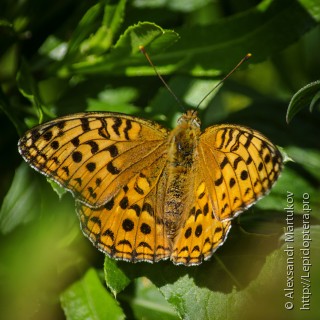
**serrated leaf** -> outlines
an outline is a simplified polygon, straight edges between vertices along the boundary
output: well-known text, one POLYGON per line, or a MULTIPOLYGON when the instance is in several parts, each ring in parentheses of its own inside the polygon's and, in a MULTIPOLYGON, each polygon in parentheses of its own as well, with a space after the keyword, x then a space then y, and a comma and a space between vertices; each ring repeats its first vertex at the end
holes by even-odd
MULTIPOLYGON (((265 256, 277 247, 278 234, 274 232, 280 227, 275 224, 273 226, 269 225, 267 230, 272 233, 268 236, 245 233, 238 228, 233 228, 226 242, 211 259, 211 260, 195 267, 175 266, 169 261, 152 264, 145 263, 133 264, 117 261, 114 267, 118 266, 128 279, 133 279, 139 277, 144 276, 151 280, 161 291, 164 295, 166 299, 178 313, 181 318, 198 319, 215 318, 216 313, 225 316, 223 311, 226 307, 225 301, 220 309, 219 301, 225 300, 228 295, 222 293, 215 304, 216 299, 209 296, 216 292, 231 292, 233 287, 243 288, 247 286, 249 282, 255 278, 260 270, 264 263, 265 256)), ((233 299, 231 295, 229 302, 233 299)), ((253 229, 258 233, 257 228, 253 229)), ((245 299, 241 295, 240 299, 245 299)))
MULTIPOLYGON (((153 23, 146 22, 142 22, 129 27, 119 39, 111 52, 107 55, 100 57, 96 57, 86 61, 77 63, 71 66, 70 67, 73 72, 90 73, 106 73, 111 71, 120 74, 124 67, 132 66, 138 63, 140 64, 139 74, 143 74, 144 70, 141 65, 150 72, 152 68, 151 68, 146 64, 145 59, 139 50, 139 46, 147 47, 148 51, 153 52, 159 52, 176 42, 178 38, 178 34, 171 30, 162 29, 162 28, 153 23)), ((67 72, 65 70, 61 72, 67 72)))
MULTIPOLYGON (((235 288, 228 293, 224 293, 219 290, 211 291, 206 285, 200 286, 195 282, 195 278, 186 275, 180 278, 176 282, 166 284, 160 288, 167 300, 176 308, 181 318, 196 319, 213 319, 218 320, 227 319, 231 320, 236 319, 244 319, 269 318, 286 319, 288 315, 288 311, 285 307, 286 298, 284 289, 286 288, 287 263, 286 245, 285 245, 268 256, 264 265, 258 275, 247 287, 240 290, 235 288)), ((304 311, 300 310, 302 287, 300 283, 300 276, 302 272, 302 265, 299 252, 302 245, 302 233, 303 229, 295 229, 295 236, 296 240, 295 247, 295 271, 294 276, 296 285, 294 302, 296 306, 290 313, 290 318, 294 318, 298 319, 307 317, 309 320, 316 316, 317 312, 316 308, 311 309, 307 316, 304 311)), ((318 250, 320 246, 320 226, 313 226, 312 233, 312 250, 318 250)), ((319 276, 316 271, 320 266, 320 261, 319 257, 313 256, 312 263, 312 278, 309 279, 311 283, 317 283, 319 276)), ((311 304, 316 301, 317 297, 311 297, 311 304)))
MULTIPOLYGON (((284 308, 285 299, 284 292, 286 277, 286 254, 284 245, 279 250, 279 233, 283 234, 283 228, 286 224, 286 215, 281 213, 273 223, 281 219, 283 223, 277 222, 278 226, 274 225, 272 230, 268 225, 269 235, 247 233, 234 227, 230 238, 217 255, 212 258, 210 262, 206 262, 196 267, 175 266, 168 262, 162 262, 151 265, 146 263, 132 264, 121 262, 114 263, 131 279, 142 276, 149 278, 160 290, 166 299, 177 312, 181 319, 254 319, 260 317, 263 309, 263 314, 269 318, 282 318, 289 312, 284 308)), ((302 267, 301 261, 298 257, 302 245, 303 229, 295 229, 296 270, 295 278, 298 283, 302 267)), ((320 247, 320 226, 310 225, 312 237, 311 249, 314 253, 320 247)), ((320 258, 314 256, 312 265, 315 264, 314 270, 320 267, 320 258)), ((299 318, 302 314, 297 306, 292 314, 299 318)), ((296 294, 295 304, 300 304, 299 294, 296 294)), ((319 276, 313 271, 313 284, 319 276)), ((296 226, 301 226, 301 220, 297 218, 296 226)), ((316 310, 312 310, 310 319, 315 316, 316 310)), ((265 222, 261 221, 261 227, 264 228, 265 222)), ((255 222, 255 231, 258 226, 255 222)), ((271 216, 265 218, 270 220, 271 216)), ((139 296, 135 295, 136 300, 139 296)), ((296 197, 295 201, 299 201, 296 197)))
POLYGON ((137 53, 137 46, 151 44, 146 49, 152 53, 152 60, 162 74, 169 74, 177 70, 197 76, 217 76, 223 71, 230 71, 239 60, 250 51, 254 55, 249 62, 254 63, 263 61, 287 47, 295 42, 308 31, 317 26, 318 16, 316 12, 320 10, 320 4, 303 1, 303 6, 297 1, 286 0, 280 1, 264 0, 255 7, 241 13, 219 21, 210 25, 203 26, 196 24, 183 27, 175 30, 182 38, 175 45, 165 52, 160 51, 177 41, 177 34, 171 33, 172 39, 168 38, 169 33, 157 39, 157 32, 161 32, 161 28, 157 29, 155 24, 153 29, 152 24, 147 22, 129 27, 116 44, 115 50, 122 50, 105 56, 100 59, 94 59, 73 64, 69 70, 62 70, 61 73, 83 73, 124 74, 132 76, 141 75, 153 75, 154 71, 150 68, 146 68, 145 60, 137 57, 133 53, 137 53), (272 39, 265 38, 269 35, 272 39), (148 24, 149 33, 146 29, 148 24))
POLYGON ((105 256, 104 265, 104 274, 106 283, 108 287, 112 292, 115 297, 119 292, 120 292, 124 290, 129 284, 132 280, 127 276, 123 270, 118 267, 116 261, 112 259, 107 256, 105 256))
POLYGON ((305 86, 295 93, 291 99, 287 110, 286 119, 287 123, 289 123, 298 112, 305 108, 309 106, 310 110, 310 112, 312 111, 316 103, 318 103, 320 98, 320 81, 315 81, 305 86))
POLYGON ((116 319, 124 319, 125 317, 121 308, 117 302, 107 290, 103 286, 98 276, 97 272, 93 269, 89 269, 82 279, 76 282, 63 292, 60 298, 63 309, 68 320, 77 320, 90 319, 94 320, 109 319, 111 320, 116 319))

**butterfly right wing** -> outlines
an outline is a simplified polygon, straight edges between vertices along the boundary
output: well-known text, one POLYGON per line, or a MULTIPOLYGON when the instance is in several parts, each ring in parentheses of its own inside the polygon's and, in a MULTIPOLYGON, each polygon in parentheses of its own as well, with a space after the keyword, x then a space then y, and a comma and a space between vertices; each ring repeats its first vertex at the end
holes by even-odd
POLYGON ((199 151, 199 160, 210 196, 215 216, 220 220, 227 220, 233 218, 252 205, 270 191, 279 176, 283 166, 283 161, 280 151, 267 138, 257 131, 243 126, 229 125, 218 125, 210 127, 200 136, 199 151))
POLYGON ((224 243, 231 226, 231 219, 243 211, 267 193, 277 179, 282 169, 282 156, 276 147, 266 138, 258 132, 245 127, 232 125, 221 125, 208 128, 200 137, 197 149, 195 153, 195 160, 188 181, 188 193, 185 204, 185 211, 182 215, 183 222, 174 242, 171 258, 175 264, 196 265, 209 258, 218 247, 224 243))
POLYGON ((188 183, 188 195, 185 202, 185 211, 182 215, 184 218, 180 229, 174 240, 171 258, 174 264, 197 265, 210 258, 215 251, 224 243, 231 227, 231 221, 221 221, 216 219, 214 209, 208 187, 199 161, 196 161, 193 166, 188 183))
POLYGON ((122 114, 97 112, 98 113, 82 113, 59 118, 29 130, 19 141, 19 151, 25 160, 34 168, 41 173, 49 177, 68 190, 72 192, 76 199, 90 207, 100 207, 114 197, 122 187, 140 171, 157 157, 167 151, 165 145, 168 131, 156 123, 138 118, 122 114))

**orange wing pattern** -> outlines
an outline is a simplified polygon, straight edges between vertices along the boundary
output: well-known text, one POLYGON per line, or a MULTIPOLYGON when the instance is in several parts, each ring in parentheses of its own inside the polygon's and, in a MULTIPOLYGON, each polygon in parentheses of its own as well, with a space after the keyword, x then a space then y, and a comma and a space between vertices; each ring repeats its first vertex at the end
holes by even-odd
POLYGON ((99 207, 115 196, 119 191, 132 177, 149 163, 153 162, 154 158, 165 153, 165 138, 168 133, 166 129, 153 122, 114 113, 82 113, 57 119, 36 127, 27 132, 19 142, 19 151, 26 161, 38 171, 48 176, 71 192, 80 201, 91 207, 99 207))

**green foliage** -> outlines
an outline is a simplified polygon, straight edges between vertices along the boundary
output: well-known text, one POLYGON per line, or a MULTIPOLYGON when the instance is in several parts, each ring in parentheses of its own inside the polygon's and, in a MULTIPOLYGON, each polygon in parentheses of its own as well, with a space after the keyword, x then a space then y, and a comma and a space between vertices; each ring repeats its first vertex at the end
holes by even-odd
POLYGON ((287 112, 286 118, 288 123, 292 120, 292 119, 298 112, 304 108, 309 105, 310 107, 310 111, 311 113, 313 109, 318 102, 319 104, 320 94, 320 81, 316 81, 307 85, 302 88, 295 94, 293 96, 290 102, 287 112))
POLYGON ((317 105, 319 98, 319 37, 320 6, 317 0, 265 0, 229 1, 191 0, 187 1, 101 0, 93 4, 89 1, 59 0, 51 4, 37 0, 15 1, 3 0, 0 5, 0 75, 1 167, 0 194, 2 201, 0 213, 1 249, 0 275, 2 284, 0 294, 1 315, 7 319, 107 319, 257 319, 316 319, 320 291, 318 287, 320 260, 315 252, 319 251, 320 175, 319 109, 317 105), (195 107, 205 95, 249 51, 254 56, 201 104, 200 111, 203 127, 222 122, 245 124, 262 132, 276 144, 282 146, 293 162, 288 162, 280 180, 270 194, 236 220, 226 242, 208 262, 196 267, 175 266, 168 261, 152 264, 145 263, 133 264, 111 260, 97 251, 81 233, 74 209, 74 200, 56 186, 52 189, 45 178, 21 162, 16 145, 18 137, 28 128, 60 115, 84 111, 113 111, 142 116, 172 127, 182 111, 168 92, 161 84, 139 49, 143 44, 152 60, 186 108, 195 107), (287 277, 287 258, 283 234, 287 226, 286 211, 288 191, 294 193, 295 283, 294 310, 286 310, 284 304, 288 300, 284 295, 287 277), (305 203, 303 198, 306 193, 310 196, 311 262, 310 280, 312 293, 310 311, 300 311, 303 288, 300 280, 303 273, 301 254, 305 203))
POLYGON ((88 319, 98 320, 101 319, 108 319, 113 320, 120 319, 124 319, 124 314, 117 302, 113 298, 111 294, 104 288, 98 276, 97 272, 93 269, 89 269, 82 279, 76 282, 62 293, 61 298, 61 303, 67 318, 75 320, 88 319))

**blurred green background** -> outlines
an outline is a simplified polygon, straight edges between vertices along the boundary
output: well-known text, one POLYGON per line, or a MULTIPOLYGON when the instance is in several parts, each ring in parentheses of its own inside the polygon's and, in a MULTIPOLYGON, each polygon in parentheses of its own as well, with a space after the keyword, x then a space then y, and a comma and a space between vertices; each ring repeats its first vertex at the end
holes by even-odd
POLYGON ((319 314, 316 303, 319 299, 320 236, 319 225, 320 201, 320 172, 319 105, 314 106, 312 113, 308 110, 310 100, 319 97, 318 93, 304 97, 297 113, 290 123, 286 124, 286 112, 292 96, 301 88, 319 79, 320 61, 320 5, 317 0, 263 0, 201 0, 169 1, 165 0, 99 1, 58 0, 52 3, 36 0, 14 1, 2 0, 0 4, 0 148, 0 200, 0 305, 1 319, 212 319, 315 319, 319 314), (237 123, 249 126, 262 132, 285 151, 295 162, 288 162, 279 182, 270 194, 236 220, 226 242, 208 262, 196 267, 173 266, 171 262, 133 264, 107 259, 82 235, 71 195, 55 191, 44 177, 27 166, 18 154, 16 141, 29 127, 61 115, 85 111, 115 111, 155 120, 172 129, 182 111, 138 50, 138 45, 144 45, 158 69, 187 109, 192 108, 249 52, 254 56, 238 70, 201 104, 200 112, 203 128, 216 123, 237 123), (303 273, 300 249, 302 245, 302 196, 305 192, 310 195, 311 217, 311 292, 310 311, 300 311, 302 292, 301 277, 303 273), (283 236, 286 225, 287 191, 294 193, 295 226, 294 310, 285 310, 286 265, 283 236))

